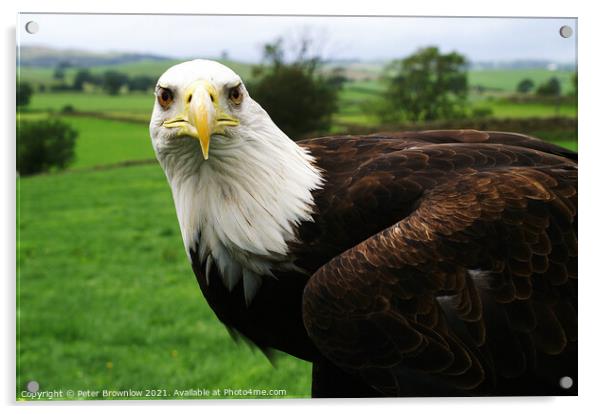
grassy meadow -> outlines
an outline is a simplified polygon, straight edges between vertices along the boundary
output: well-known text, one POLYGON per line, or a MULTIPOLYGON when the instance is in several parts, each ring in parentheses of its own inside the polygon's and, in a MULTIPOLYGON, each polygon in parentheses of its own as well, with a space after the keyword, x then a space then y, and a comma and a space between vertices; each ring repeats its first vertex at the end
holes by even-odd
POLYGON ((55 174, 19 179, 19 191, 18 365, 17 389, 22 390, 30 380, 39 381, 41 390, 62 389, 84 390, 160 389, 233 388, 286 389, 288 398, 308 396, 310 388, 310 365, 286 355, 276 359, 275 369, 262 353, 244 344, 235 343, 204 301, 186 259, 169 190, 160 166, 153 164, 128 168, 55 174))
POLYGON ((28 107, 28 112, 56 112, 61 111, 68 105, 72 106, 74 110, 81 112, 100 112, 111 115, 136 118, 137 115, 146 119, 148 118, 153 106, 153 93, 131 93, 114 96, 108 95, 101 92, 88 93, 68 92, 55 92, 53 93, 42 93, 34 94, 28 107))
POLYGON ((76 158, 71 168, 76 169, 110 165, 130 161, 148 160, 154 158, 154 152, 150 143, 148 128, 143 125, 127 122, 99 119, 88 117, 64 117, 80 134, 76 146, 76 158))
MULTIPOLYGON (((35 91, 30 105, 18 116, 23 121, 55 116, 61 117, 79 132, 75 161, 66 171, 18 178, 18 223, 17 260, 18 278, 17 399, 28 399, 20 394, 33 379, 40 384, 40 390, 139 390, 236 389, 285 389, 287 397, 308 397, 310 393, 311 369, 309 364, 286 355, 279 355, 272 364, 262 353, 242 342, 234 342, 203 299, 185 254, 169 189, 162 171, 155 161, 148 133, 148 122, 153 102, 152 93, 127 93, 111 96, 98 92, 87 93, 35 91)), ((526 73, 470 72, 471 81, 497 91, 491 95, 470 97, 473 105, 490 107, 495 117, 576 117, 576 106, 571 104, 513 103, 503 98, 526 73)), ((345 132, 349 125, 379 126, 379 122, 366 110, 385 88, 376 76, 347 82, 341 93, 339 109, 331 132, 345 132)), ((132 75, 140 74, 157 76, 174 62, 164 61, 110 66, 132 75)), ((52 69, 22 68, 22 80, 50 84, 52 80, 52 69)), ((558 144, 577 150, 576 136, 556 135, 558 144)), ((234 63, 233 68, 245 77, 251 73, 248 65, 234 63)), ((567 71, 561 78, 564 90, 569 90, 570 75, 567 71)), ((545 70, 529 76, 547 79, 550 74, 545 70)), ((74 70, 66 71, 66 81, 73 78, 74 70)), ((107 68, 94 68, 99 74, 107 68)), ((90 398, 76 395, 74 399, 90 398)))

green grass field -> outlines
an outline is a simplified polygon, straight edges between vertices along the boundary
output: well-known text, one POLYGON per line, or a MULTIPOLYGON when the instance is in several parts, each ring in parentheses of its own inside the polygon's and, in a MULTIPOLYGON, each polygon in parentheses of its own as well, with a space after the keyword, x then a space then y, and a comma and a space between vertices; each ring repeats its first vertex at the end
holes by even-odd
POLYGON ((155 157, 150 141, 148 128, 144 125, 82 117, 67 117, 66 119, 80 134, 76 147, 76 159, 71 168, 84 168, 117 163, 126 161, 152 159, 155 157))
POLYGON ((570 104, 562 104, 558 105, 543 103, 531 103, 519 104, 502 101, 494 101, 486 105, 493 110, 493 115, 497 117, 507 118, 545 117, 560 116, 573 117, 577 117, 577 109, 576 105, 570 104))
POLYGON ((524 79, 528 78, 532 80, 536 86, 545 82, 552 77, 556 77, 560 81, 561 87, 561 92, 565 94, 573 90, 572 78, 574 71, 561 70, 551 71, 544 69, 517 69, 507 70, 509 69, 497 70, 488 69, 486 70, 473 70, 469 71, 469 84, 474 86, 479 85, 488 88, 509 92, 514 92, 519 82, 524 79))
MULTIPOLYGON (((124 117, 141 121, 148 120, 153 103, 153 94, 136 93, 113 96, 101 93, 91 93, 87 94, 71 92, 35 93, 27 111, 36 112, 44 112, 48 111, 59 112, 69 104, 77 112, 101 112, 106 115, 120 118, 124 117)), ((340 94, 339 109, 334 118, 336 123, 367 125, 378 125, 379 121, 370 111, 371 104, 378 100, 382 86, 374 82, 359 82, 359 86, 354 83, 346 85, 340 94)), ((577 109, 575 105, 568 103, 563 103, 557 106, 552 103, 531 102, 527 103, 515 103, 497 99, 475 99, 472 105, 476 108, 482 107, 491 108, 495 117, 515 117, 519 118, 532 117, 566 116, 575 117, 577 113, 577 109)))
MULTIPOLYGON (((99 167, 131 161, 151 160, 155 158, 154 152, 151 145, 148 128, 145 124, 102 119, 85 116, 67 116, 59 117, 78 132, 78 137, 75 148, 75 161, 67 168, 78 170, 99 167)), ((32 121, 47 118, 48 113, 24 113, 19 117, 23 121, 32 121)))
MULTIPOLYGON (((175 60, 154 61, 150 60, 148 61, 140 61, 133 63, 94 67, 89 69, 92 74, 98 75, 103 73, 108 70, 116 70, 124 73, 130 76, 144 75, 149 76, 158 77, 168 68, 179 62, 175 60)), ((55 69, 46 67, 30 67, 24 66, 19 69, 19 75, 22 80, 28 82, 38 85, 44 85, 48 87, 51 85, 60 83, 62 81, 54 78, 55 69)), ((72 83, 76 73, 80 69, 74 68, 68 68, 64 70, 64 77, 63 81, 68 84, 72 83)))
POLYGON ((308 396, 310 389, 310 365, 283 354, 276 361, 276 368, 259 352, 245 345, 233 342, 202 297, 186 258, 168 186, 158 164, 102 171, 93 171, 39 176, 19 179, 18 296, 18 390, 22 390, 30 379, 38 381, 42 390, 59 389, 131 389, 248 388, 286 389, 288 398, 308 396))
POLYGON ((113 96, 102 93, 53 92, 47 93, 37 93, 33 95, 31 102, 27 109, 29 111, 61 111, 65 106, 71 105, 75 111, 88 112, 98 112, 118 114, 125 116, 134 115, 143 115, 148 118, 153 107, 154 101, 153 93, 132 93, 113 96))

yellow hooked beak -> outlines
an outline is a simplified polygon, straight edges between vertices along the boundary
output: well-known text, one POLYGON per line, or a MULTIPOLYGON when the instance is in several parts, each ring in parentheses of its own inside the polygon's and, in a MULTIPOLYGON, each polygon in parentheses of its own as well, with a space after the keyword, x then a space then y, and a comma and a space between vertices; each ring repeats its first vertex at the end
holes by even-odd
POLYGON ((182 95, 184 110, 182 114, 164 122, 163 126, 169 128, 179 128, 177 137, 186 136, 195 138, 199 140, 203 157, 206 161, 209 156, 209 150, 210 140, 212 135, 225 133, 225 127, 239 125, 239 120, 226 113, 221 107, 219 100, 219 95, 215 87, 210 83, 204 80, 200 80, 192 84, 182 95))

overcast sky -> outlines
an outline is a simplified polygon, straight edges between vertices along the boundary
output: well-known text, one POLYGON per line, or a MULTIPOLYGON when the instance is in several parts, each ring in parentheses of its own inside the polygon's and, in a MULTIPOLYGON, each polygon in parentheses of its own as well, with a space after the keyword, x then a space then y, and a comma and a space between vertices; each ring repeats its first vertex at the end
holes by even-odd
POLYGON ((103 51, 143 52, 180 58, 191 57, 218 57, 225 50, 233 60, 255 62, 261 57, 261 45, 280 36, 292 38, 307 30, 320 40, 320 48, 327 58, 336 59, 359 58, 365 60, 391 59, 406 55, 419 47, 436 44, 445 52, 455 50, 468 56, 471 61, 530 59, 541 59, 575 63, 576 56, 576 19, 496 18, 438 18, 370 17, 190 16, 134 15, 61 15, 57 14, 35 15, 20 15, 18 37, 22 45, 44 45, 53 47, 103 51), (24 24, 33 19, 39 24, 39 32, 33 36, 24 31, 24 24), (559 27, 569 24, 575 32, 569 40, 559 36, 559 27))

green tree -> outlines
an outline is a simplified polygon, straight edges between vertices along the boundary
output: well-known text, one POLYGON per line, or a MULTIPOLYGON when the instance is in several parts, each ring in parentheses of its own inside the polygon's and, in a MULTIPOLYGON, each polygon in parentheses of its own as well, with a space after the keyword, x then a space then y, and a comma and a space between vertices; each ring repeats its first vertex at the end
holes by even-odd
POLYGON ((537 95, 542 96, 559 96, 561 92, 561 87, 560 82, 557 77, 552 77, 547 81, 539 86, 536 91, 537 95))
POLYGON ((575 72, 572 77, 571 80, 573 85, 573 89, 572 94, 575 96, 577 96, 578 92, 578 76, 577 72, 575 72))
POLYGON ((518 83, 517 88, 517 92, 522 93, 528 93, 533 90, 534 86, 535 88, 535 84, 532 79, 526 78, 525 78, 518 83))
POLYGON ((343 67, 337 67, 332 70, 330 75, 328 79, 328 82, 336 88, 341 89, 344 85, 345 83, 349 81, 350 80, 346 77, 345 70, 343 67))
POLYGON ((249 85, 253 98, 260 103, 277 125, 293 139, 299 139, 309 134, 328 131, 330 127, 333 113, 337 110, 337 99, 340 85, 330 82, 329 78, 320 74, 318 70, 321 63, 321 57, 310 54, 311 39, 303 38, 299 46, 297 54, 290 62, 286 61, 282 38, 264 46, 264 60, 262 65, 254 69, 256 81, 249 85))
POLYGON ((155 79, 149 76, 142 75, 136 76, 129 79, 128 83, 128 87, 130 91, 139 91, 144 92, 152 88, 155 84, 155 79))
POLYGON ((63 68, 57 67, 53 73, 53 78, 57 80, 64 80, 65 76, 65 71, 63 68))
POLYGON ((466 104, 468 91, 467 72, 467 60, 463 55, 453 52, 446 54, 441 53, 437 47, 426 47, 403 59, 393 61, 385 70, 385 80, 387 84, 387 89, 384 95, 385 103, 380 109, 381 118, 386 121, 398 121, 402 120, 417 121, 430 121, 440 119, 452 119, 466 116, 466 104))
POLYGON ((31 98, 33 94, 33 88, 30 83, 24 82, 17 82, 17 88, 16 103, 17 107, 23 107, 29 105, 31 98))
POLYGON ((113 70, 109 70, 104 73, 103 78, 103 89, 110 95, 117 95, 122 87, 128 83, 128 77, 126 74, 113 70))
POLYGON ((49 119, 40 121, 25 121, 20 123, 17 132, 17 169, 21 175, 28 175, 48 171, 53 168, 62 169, 66 168, 74 159, 74 150, 77 137, 77 131, 67 124, 57 119, 49 119))
POLYGON ((77 91, 82 91, 85 83, 95 83, 95 78, 93 74, 87 69, 81 69, 76 73, 73 84, 73 89, 77 91))
POLYGON ((70 67, 72 65, 68 62, 62 61, 57 64, 53 74, 53 78, 57 80, 64 80, 65 76, 65 70, 70 67))

